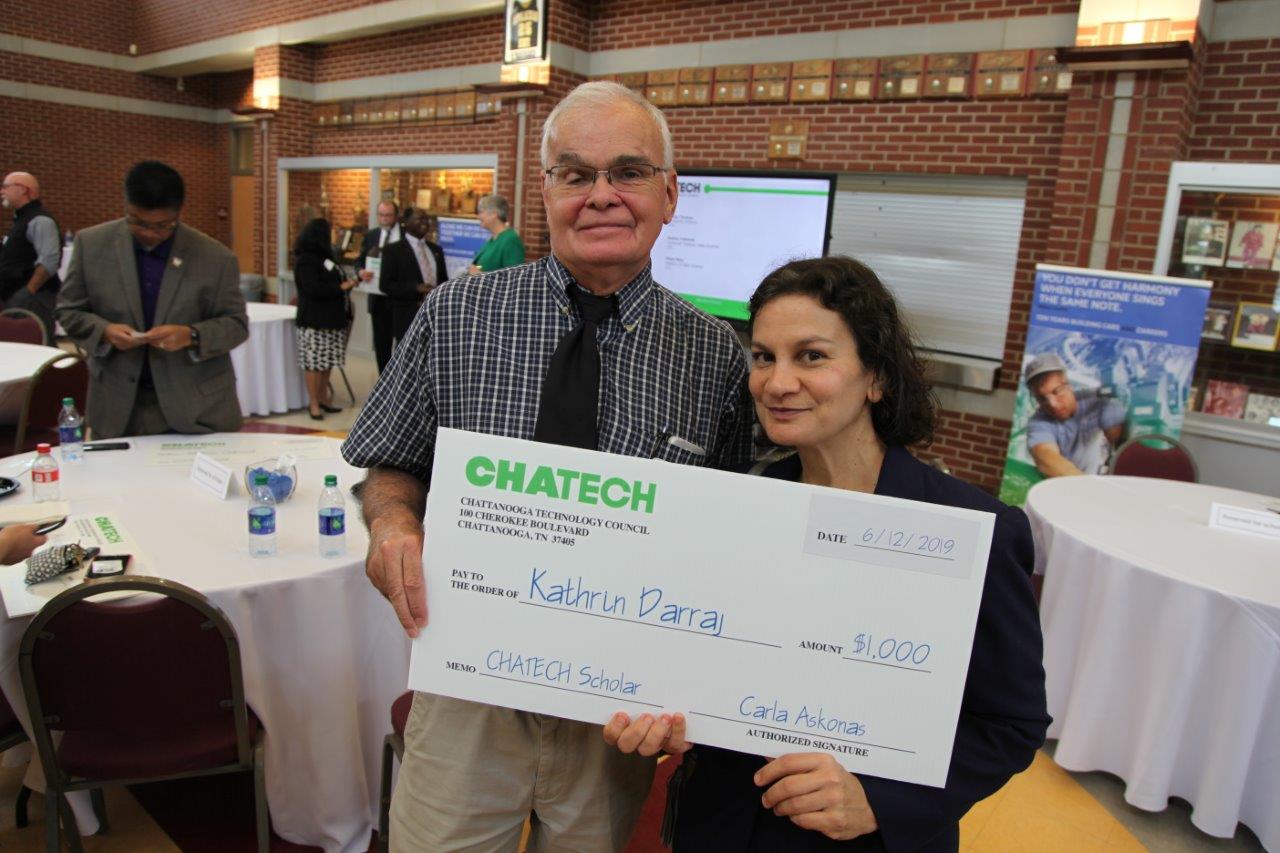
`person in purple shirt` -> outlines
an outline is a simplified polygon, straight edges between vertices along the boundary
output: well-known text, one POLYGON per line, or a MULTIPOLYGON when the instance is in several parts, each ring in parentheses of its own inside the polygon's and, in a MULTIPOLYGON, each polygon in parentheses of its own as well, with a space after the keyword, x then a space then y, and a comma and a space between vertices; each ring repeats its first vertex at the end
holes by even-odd
POLYGON ((198 433, 239 430, 242 419, 229 352, 248 337, 248 321, 236 257, 220 243, 181 222, 186 187, 178 172, 162 162, 146 161, 135 165, 125 177, 125 217, 83 230, 76 237, 67 278, 59 297, 57 318, 69 335, 88 355, 91 380, 87 410, 88 424, 96 438, 171 432, 198 433))

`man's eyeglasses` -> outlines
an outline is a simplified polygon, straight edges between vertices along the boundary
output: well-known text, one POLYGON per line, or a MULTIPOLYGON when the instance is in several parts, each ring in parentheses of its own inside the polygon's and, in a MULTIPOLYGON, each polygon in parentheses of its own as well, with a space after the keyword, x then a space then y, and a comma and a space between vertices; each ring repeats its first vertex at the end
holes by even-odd
POLYGON ((179 219, 175 218, 156 222, 148 222, 140 219, 126 212, 125 217, 126 221, 129 226, 138 230, 147 231, 154 233, 166 233, 175 229, 179 223, 179 219))
POLYGON ((545 170, 549 188, 556 192, 571 195, 588 194, 594 186, 599 175, 605 175, 607 182, 621 192, 638 191, 652 186, 653 180, 658 174, 666 172, 665 168, 645 163, 630 163, 613 166, 607 169, 597 170, 586 166, 572 165, 558 165, 545 170))

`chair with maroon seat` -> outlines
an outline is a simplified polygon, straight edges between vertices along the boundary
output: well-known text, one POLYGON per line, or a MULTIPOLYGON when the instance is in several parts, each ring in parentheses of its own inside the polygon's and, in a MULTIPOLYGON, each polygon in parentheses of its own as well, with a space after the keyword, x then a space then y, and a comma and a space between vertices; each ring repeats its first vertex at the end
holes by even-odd
POLYGON ((0 427, 0 447, 14 454, 32 450, 40 443, 58 444, 57 418, 61 410, 63 397, 73 397, 82 416, 86 410, 89 374, 85 360, 77 354, 66 353, 49 358, 32 376, 16 427, 0 427))
POLYGON ((49 339, 43 321, 34 313, 26 309, 18 308, 10 308, 0 311, 0 341, 16 343, 24 343, 38 345, 45 345, 49 339))
POLYGON ((1130 438, 1116 450, 1109 463, 1109 473, 1113 475, 1146 477, 1167 479, 1194 483, 1198 482, 1198 467, 1189 450, 1175 438, 1157 433, 1149 433, 1130 438))
POLYGON ((412 705, 413 691, 406 691, 393 702, 391 709, 391 720, 393 732, 384 738, 381 772, 381 782, 377 849, 385 853, 389 848, 389 813, 391 801, 393 761, 402 761, 404 749, 404 735, 407 719, 412 705))
MULTIPOLYGON (((84 582, 53 597, 28 625, 21 642, 19 664, 34 739, 46 776, 46 816, 67 812, 65 793, 107 785, 178 779, 235 772, 253 772, 258 850, 265 853, 269 846, 268 816, 265 797, 262 729, 245 702, 237 636, 223 613, 195 590, 167 580, 137 575, 84 582), (133 601, 103 603, 86 600, 94 596, 118 592, 147 594, 133 601), (62 733, 55 747, 53 733, 62 733)), ((46 819, 46 847, 52 853, 59 849, 59 821, 46 819)), ((69 839, 74 851, 80 846, 74 831, 69 839)))

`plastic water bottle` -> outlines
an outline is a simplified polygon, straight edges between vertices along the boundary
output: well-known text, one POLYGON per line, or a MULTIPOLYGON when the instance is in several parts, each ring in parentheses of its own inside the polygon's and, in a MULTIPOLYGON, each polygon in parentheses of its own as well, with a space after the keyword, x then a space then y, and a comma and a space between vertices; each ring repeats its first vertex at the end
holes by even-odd
POLYGON ((36 446, 38 454, 32 465, 32 479, 34 500, 38 502, 45 501, 60 501, 59 465, 51 452, 51 446, 45 443, 41 443, 36 446))
POLYGON ((270 557, 276 555, 276 502, 268 484, 268 476, 264 473, 254 475, 254 483, 251 495, 251 504, 248 513, 249 553, 253 557, 270 557))
POLYGON ((62 407, 58 419, 58 425, 62 462, 83 462, 84 421, 76 409, 73 398, 65 397, 62 401, 62 407))
POLYGON ((319 553, 321 557, 335 557, 345 554, 345 500, 337 484, 337 475, 326 475, 324 479, 324 488, 319 498, 318 511, 319 553))

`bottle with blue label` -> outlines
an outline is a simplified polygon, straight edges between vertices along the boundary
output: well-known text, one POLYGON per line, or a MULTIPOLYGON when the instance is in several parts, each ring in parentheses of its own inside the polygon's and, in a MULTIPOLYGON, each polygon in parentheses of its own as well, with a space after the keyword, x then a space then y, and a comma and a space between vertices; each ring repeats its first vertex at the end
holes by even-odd
POLYGON ((270 557, 276 555, 276 502, 268 484, 268 477, 264 472, 254 475, 250 507, 248 512, 249 552, 252 557, 270 557))
POLYGON ((62 463, 75 462, 82 462, 83 456, 84 421, 76 409, 73 398, 65 397, 62 401, 62 406, 58 419, 59 439, 62 463))
POLYGON ((324 488, 320 496, 318 507, 319 554, 323 557, 336 557, 345 553, 345 503, 343 495, 338 487, 336 475, 326 475, 324 479, 324 488))

